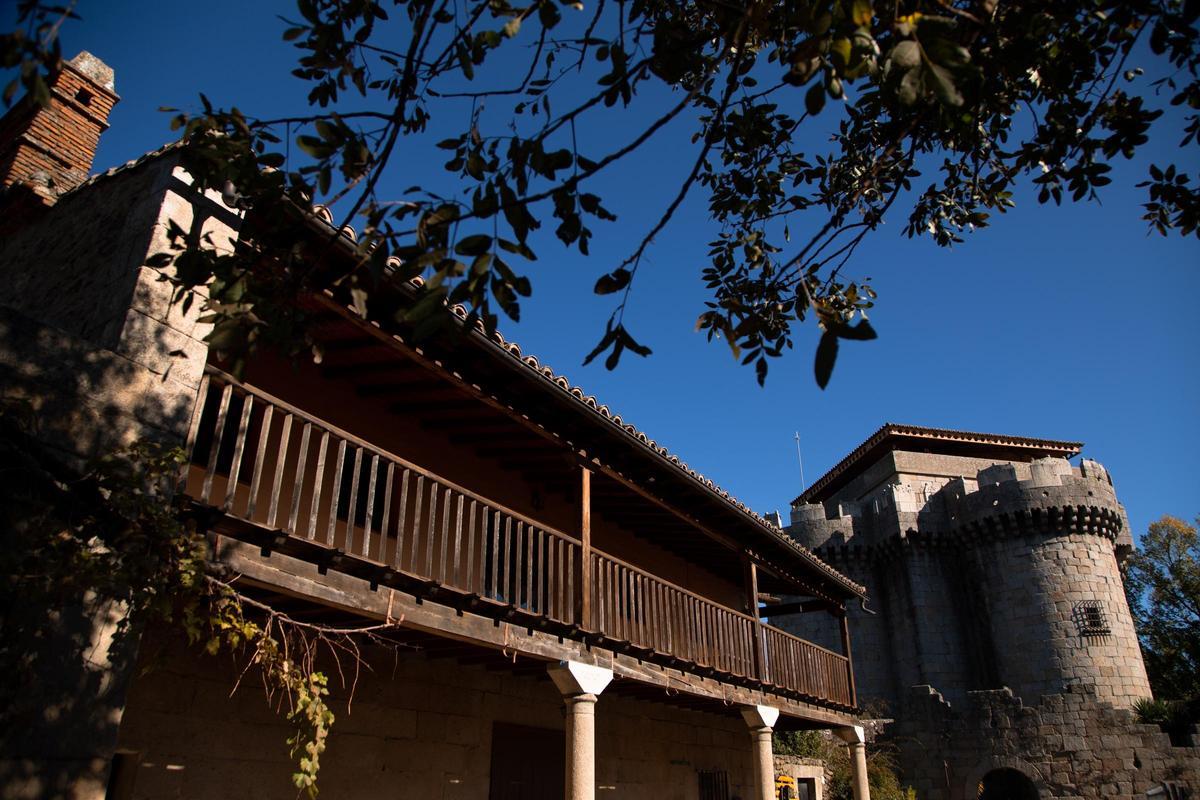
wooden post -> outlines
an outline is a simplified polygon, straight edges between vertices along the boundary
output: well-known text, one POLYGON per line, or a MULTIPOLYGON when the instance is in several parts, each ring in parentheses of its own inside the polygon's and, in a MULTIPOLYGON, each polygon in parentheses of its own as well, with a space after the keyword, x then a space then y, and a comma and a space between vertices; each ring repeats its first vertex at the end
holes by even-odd
POLYGON ((764 672, 766 667, 765 648, 765 643, 759 614, 757 568, 755 563, 747 554, 743 554, 745 573, 746 602, 745 607, 746 613, 753 617, 754 647, 753 653, 754 661, 754 676, 760 680, 767 680, 764 672))
POLYGON ((854 673, 852 662, 851 642, 848 626, 848 617, 844 606, 839 612, 842 646, 842 651, 847 660, 846 664, 851 705, 857 707, 856 692, 854 673))
POLYGON ((574 599, 575 617, 576 624, 586 630, 593 630, 592 599, 591 538, 590 500, 591 496, 591 470, 586 467, 581 467, 580 500, 580 557, 574 565, 574 578, 573 583, 576 588, 576 595, 574 599))

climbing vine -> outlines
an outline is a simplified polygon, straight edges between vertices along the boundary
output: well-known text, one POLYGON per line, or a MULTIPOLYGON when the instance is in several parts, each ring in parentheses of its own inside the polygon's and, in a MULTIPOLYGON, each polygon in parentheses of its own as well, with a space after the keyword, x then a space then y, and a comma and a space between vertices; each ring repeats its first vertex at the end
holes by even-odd
POLYGON ((46 674, 59 674, 65 659, 77 670, 88 669, 90 636, 67 635, 70 619, 85 620, 90 628, 102 612, 115 622, 110 651, 156 624, 183 631, 191 645, 212 654, 229 653, 243 664, 242 678, 257 670, 267 700, 286 718, 292 730, 287 742, 296 765, 292 777, 297 788, 315 798, 321 761, 335 717, 329 703, 329 678, 318 666, 318 658, 329 657, 351 692, 364 662, 360 649, 361 642, 397 646, 385 634, 398 626, 392 622, 364 627, 336 628, 296 620, 236 590, 236 580, 210 559, 209 543, 196 516, 188 513, 175 487, 187 460, 181 449, 144 440, 85 463, 75 463, 46 444, 36 425, 37 416, 27 403, 0 400, 0 528, 5 534, 0 560, 0 665, 7 677, 0 688, 0 725, 9 723, 33 704, 44 704, 46 674))

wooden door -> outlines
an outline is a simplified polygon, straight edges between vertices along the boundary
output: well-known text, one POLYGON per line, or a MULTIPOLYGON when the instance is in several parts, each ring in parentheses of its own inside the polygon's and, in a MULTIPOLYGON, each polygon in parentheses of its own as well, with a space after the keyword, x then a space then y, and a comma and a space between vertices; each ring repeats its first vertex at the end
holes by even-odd
POLYGON ((493 726, 489 800, 563 800, 565 777, 565 736, 563 731, 529 727, 497 722, 493 726))

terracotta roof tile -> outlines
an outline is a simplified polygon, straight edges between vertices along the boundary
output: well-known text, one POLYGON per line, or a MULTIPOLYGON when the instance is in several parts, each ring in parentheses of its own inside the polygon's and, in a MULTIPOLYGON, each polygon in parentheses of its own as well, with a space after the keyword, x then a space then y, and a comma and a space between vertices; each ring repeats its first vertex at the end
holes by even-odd
MULTIPOLYGON (((528 369, 567 394, 583 408, 593 411, 600 418, 629 434, 634 441, 646 447, 667 463, 677 468, 698 484, 712 492, 770 535, 786 545, 830 580, 856 594, 865 595, 865 589, 839 573, 762 516, 703 476, 631 424, 625 423, 621 416, 577 386, 572 385, 566 376, 557 374, 533 355, 523 356, 520 346, 515 342, 507 341, 498 330, 486 338, 482 323, 477 321, 474 327, 480 338, 507 353, 528 369)), ((72 191, 77 192, 119 174, 136 168, 184 146, 184 141, 174 141, 136 159, 93 176, 72 191)), ((330 228, 335 224, 332 212, 326 206, 314 205, 311 210, 312 215, 330 228)), ((465 320, 469 312, 460 304, 449 308, 458 319, 465 320)), ((357 241, 357 233, 352 226, 344 226, 339 232, 351 241, 357 241)), ((386 263, 393 269, 400 267, 401 261, 393 257, 386 263)), ((420 287, 424 282, 418 276, 410 281, 414 287, 420 287)))

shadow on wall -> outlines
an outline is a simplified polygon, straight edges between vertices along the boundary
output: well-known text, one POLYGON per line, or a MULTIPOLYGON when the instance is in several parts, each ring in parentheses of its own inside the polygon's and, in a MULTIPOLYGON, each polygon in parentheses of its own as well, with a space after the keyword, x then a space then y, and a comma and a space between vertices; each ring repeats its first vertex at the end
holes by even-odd
MULTIPOLYGON (((0 689, 0 798, 104 797, 127 688, 137 657, 138 635, 119 627, 125 607, 118 599, 119 586, 106 593, 103 572, 75 581, 43 571, 72 544, 59 531, 84 518, 85 509, 63 506, 90 460, 140 440, 182 444, 190 418, 195 389, 172 378, 170 366, 157 372, 148 365, 165 364, 185 357, 176 352, 172 329, 144 330, 137 359, 101 348, 0 306, 0 525, 4 532, 3 579, 0 585, 0 667, 6 675, 0 689), (99 588, 82 595, 82 586, 99 588)), ((184 372, 200 372, 201 365, 188 365, 184 372)), ((107 563, 95 549, 96 563, 107 563)))

